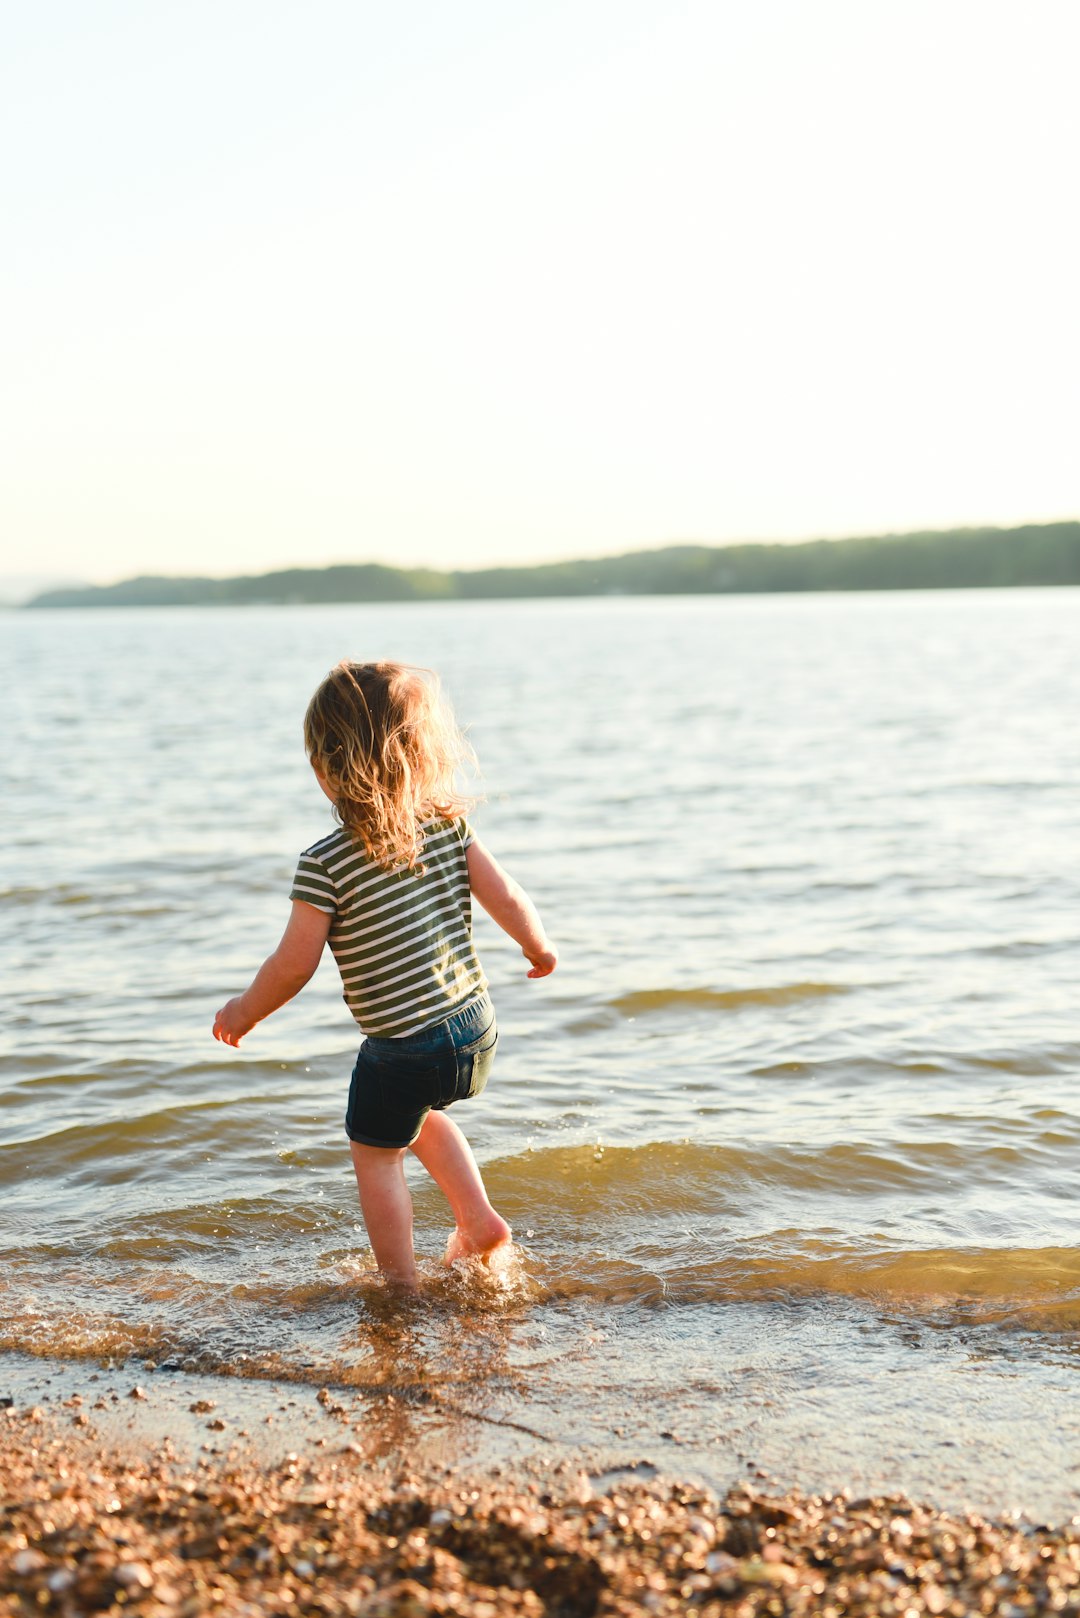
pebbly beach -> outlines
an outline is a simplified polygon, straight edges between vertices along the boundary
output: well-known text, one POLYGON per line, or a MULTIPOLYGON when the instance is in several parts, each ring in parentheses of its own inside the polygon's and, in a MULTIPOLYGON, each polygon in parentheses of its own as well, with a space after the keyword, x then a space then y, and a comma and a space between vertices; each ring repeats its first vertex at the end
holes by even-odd
MULTIPOLYGON (((45 1361, 18 1367, 19 1397, 5 1396, 0 1418, 4 1462, 0 1514, 0 1610, 7 1614, 139 1614, 149 1618, 311 1613, 397 1618, 453 1613, 478 1618, 662 1614, 707 1618, 761 1614, 990 1615, 1080 1611, 1080 1518, 1053 1525, 935 1506, 897 1493, 809 1493, 753 1468, 723 1491, 625 1460, 606 1469, 512 1454, 497 1423, 482 1460, 461 1467, 453 1423, 436 1414, 421 1445, 393 1451, 368 1399, 347 1390, 187 1375, 156 1367, 97 1369, 45 1361)), ((414 1390, 385 1391, 381 1415, 392 1419, 397 1404, 423 1405, 414 1390)))

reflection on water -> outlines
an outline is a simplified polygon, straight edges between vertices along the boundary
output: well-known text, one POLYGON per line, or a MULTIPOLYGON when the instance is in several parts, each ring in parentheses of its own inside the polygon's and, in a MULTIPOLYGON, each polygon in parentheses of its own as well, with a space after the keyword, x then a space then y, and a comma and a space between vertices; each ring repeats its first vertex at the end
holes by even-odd
POLYGON ((830 1421, 855 1421, 871 1367, 896 1425, 879 1441, 917 1474, 918 1445, 889 1388, 921 1376, 919 1398, 946 1421, 948 1382, 962 1365, 974 1409, 991 1374, 1001 1430, 1017 1431, 1049 1385, 1068 1428, 1077 1396, 1060 1377, 1080 1327, 1077 1156, 1080 733, 1061 722, 1080 697, 1072 590, 970 594, 10 615, 0 657, 10 714, 1 766, 12 831, 5 851, 0 1070, 0 1346, 24 1352, 164 1359, 228 1374, 407 1388, 412 1412, 454 1396, 541 1430, 543 1411, 576 1412, 584 1431, 618 1428, 615 1391, 591 1401, 598 1370, 655 1408, 684 1391, 673 1421, 707 1426, 712 1405, 731 1413, 756 1365, 774 1412, 754 1443, 781 1432, 769 1359, 778 1342, 814 1341, 783 1373, 809 1413, 826 1385, 830 1421), (210 1020, 280 933, 295 855, 329 824, 300 749, 300 714, 324 669, 344 655, 395 655, 439 667, 487 771, 480 833, 536 894, 564 953, 553 979, 527 983, 513 949, 482 916, 476 927, 505 1032, 491 1086, 460 1115, 519 1242, 520 1268, 501 1294, 439 1271, 446 1209, 417 1176, 418 1243, 432 1286, 418 1313, 388 1299, 371 1272, 340 1125, 355 1038, 332 966, 237 1053, 211 1043, 210 1020))

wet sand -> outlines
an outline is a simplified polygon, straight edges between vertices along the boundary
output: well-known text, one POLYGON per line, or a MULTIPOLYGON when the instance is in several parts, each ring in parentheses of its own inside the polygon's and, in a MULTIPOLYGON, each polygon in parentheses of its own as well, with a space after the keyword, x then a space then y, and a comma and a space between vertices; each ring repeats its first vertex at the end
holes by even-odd
POLYGON ((4 1465, 0 1520, 0 1611, 12 1614, 139 1613, 154 1618, 301 1613, 529 1615, 679 1613, 691 1618, 791 1613, 931 1614, 1080 1612, 1080 1520, 1052 1527, 918 1505, 900 1496, 799 1493, 758 1477, 718 1495, 691 1481, 636 1473, 630 1465, 594 1472, 516 1454, 514 1429, 494 1424, 482 1455, 474 1445, 464 1466, 459 1428, 434 1414, 424 1435, 409 1411, 396 1446, 386 1423, 402 1394, 383 1392, 383 1420, 372 1425, 370 1401, 337 1389, 143 1372, 44 1362, 7 1368, 20 1391, 0 1412, 4 1465))

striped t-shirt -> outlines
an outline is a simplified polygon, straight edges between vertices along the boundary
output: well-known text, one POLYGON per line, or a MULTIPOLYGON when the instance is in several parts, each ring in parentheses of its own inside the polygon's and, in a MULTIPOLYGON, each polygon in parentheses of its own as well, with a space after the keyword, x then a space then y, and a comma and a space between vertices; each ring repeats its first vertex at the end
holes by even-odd
POLYGON ((375 862, 351 833, 339 828, 301 854, 290 896, 333 916, 328 939, 341 974, 346 1003, 365 1034, 399 1038, 438 1023, 488 987, 473 946, 470 889, 465 852, 474 836, 466 821, 439 819, 423 823, 422 873, 402 866, 389 870, 375 862))

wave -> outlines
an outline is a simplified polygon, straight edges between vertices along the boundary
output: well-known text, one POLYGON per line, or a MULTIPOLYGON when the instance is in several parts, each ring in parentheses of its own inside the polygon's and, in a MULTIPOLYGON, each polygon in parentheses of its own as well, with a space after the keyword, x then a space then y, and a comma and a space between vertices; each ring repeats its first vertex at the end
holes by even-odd
POLYGON ((850 992, 850 985, 815 982, 800 982, 792 984, 717 990, 701 987, 644 989, 619 996, 607 1002, 610 1007, 628 1016, 688 1007, 733 1011, 752 1006, 782 1006, 850 992))
MULTIPOLYGON (((823 1221, 856 1229, 884 1220, 943 1229, 944 1210, 970 1206, 967 1226, 956 1212, 947 1228, 957 1241, 977 1240, 988 1194, 999 1193, 1030 1237, 1034 1204, 1041 1198, 1071 1240, 1071 1205, 1060 1198, 1080 1141, 1080 1122, 1054 1109, 1037 1109, 1028 1117, 1001 1121, 943 1114, 924 1122, 916 1134, 887 1141, 869 1140, 602 1143, 552 1146, 487 1161, 484 1173, 493 1200, 519 1222, 544 1220, 556 1239, 572 1241, 582 1222, 617 1239, 638 1225, 706 1219, 720 1232, 766 1221, 787 1225, 794 1213, 817 1228, 823 1221)), ((48 1153, 50 1165, 72 1184, 127 1188, 114 1217, 104 1216, 96 1193, 53 1228, 78 1227, 86 1251, 107 1253, 115 1242, 130 1242, 185 1243, 224 1233, 239 1243, 257 1243, 265 1232, 321 1228, 329 1218, 353 1224, 353 1191, 341 1173, 341 1150, 320 1136, 294 1151, 264 1141, 249 1149, 245 1176, 210 1200, 186 1180, 173 1186, 161 1182, 161 1156, 170 1150, 230 1152, 233 1136, 247 1138, 244 1104, 225 1097, 111 1121, 76 1124, 0 1147, 0 1158, 26 1165, 29 1155, 48 1153), (259 1184, 262 1173, 278 1165, 305 1171, 268 1197, 259 1184)), ((445 1207, 429 1181, 419 1177, 414 1188, 425 1219, 444 1219, 445 1207)), ((8 1211, 24 1210, 28 1232, 40 1228, 33 1196, 14 1187, 8 1211)))
MULTIPOLYGON (((942 1219, 875 1220, 884 1189, 888 1208, 925 1206, 925 1191, 965 1169, 985 1190, 994 1172, 1015 1174, 1014 1154, 993 1145, 973 1166, 970 1153, 948 1140, 887 1149, 863 1143, 766 1148, 693 1142, 553 1147, 487 1162, 488 1188, 517 1231, 519 1260, 512 1285, 493 1298, 453 1289, 439 1263, 447 1211, 435 1191, 418 1180, 416 1201, 422 1262, 432 1282, 425 1307, 476 1317, 491 1306, 501 1316, 575 1307, 599 1310, 763 1307, 794 1311, 819 1303, 939 1326, 1019 1329, 1057 1339, 1080 1330, 1080 1246, 1052 1239, 1010 1242, 989 1222, 985 1241, 961 1231, 942 1239, 942 1219), (836 1192, 826 1222, 823 1189, 836 1192)), ((328 1366, 363 1360, 382 1297, 353 1204, 335 1208, 297 1193, 161 1208, 150 1217, 130 1206, 44 1242, 29 1239, 10 1254, 0 1284, 0 1348, 78 1357, 177 1356, 193 1365, 255 1375, 326 1375, 328 1366)))
POLYGON ((446 1346, 510 1330, 517 1321, 542 1327, 552 1311, 584 1309, 590 1324, 617 1326, 621 1311, 694 1311, 692 1331, 722 1329, 722 1312, 711 1327, 699 1311, 764 1310, 758 1330, 780 1330, 808 1307, 869 1311, 883 1322, 946 1329, 1021 1332, 1039 1337, 1049 1347, 1080 1332, 1080 1254, 1074 1248, 878 1250, 837 1240, 785 1244, 780 1233, 764 1241, 687 1254, 678 1263, 661 1253, 597 1251, 573 1254, 522 1245, 506 1284, 443 1272, 436 1258, 424 1262, 428 1285, 403 1322, 401 1301, 382 1287, 367 1258, 338 1251, 336 1263, 318 1276, 303 1275, 298 1253, 286 1253, 273 1272, 249 1283, 203 1281, 174 1266, 114 1276, 110 1282, 58 1267, 38 1268, 35 1275, 9 1274, 0 1285, 0 1350, 49 1357, 120 1361, 135 1356, 183 1369, 307 1381, 335 1378, 357 1385, 382 1381, 397 1371, 380 1357, 380 1332, 405 1325, 412 1340, 422 1346, 426 1333, 446 1337, 446 1346))
POLYGON ((602 1144, 553 1147, 492 1161, 483 1170, 494 1200, 524 1207, 541 1207, 567 1222, 587 1218, 600 1225, 643 1209, 655 1218, 708 1214, 742 1217, 765 1196, 778 1199, 817 1193, 852 1204, 852 1221, 859 1222, 867 1216, 857 1208, 858 1199, 884 1199, 891 1193, 906 1192, 908 1215, 931 1199, 936 1203, 946 1184, 952 1193, 967 1187, 985 1190, 994 1182, 1030 1174, 1044 1155, 1066 1170, 1080 1135, 1079 1128, 1047 1130, 1042 1117, 1004 1143, 992 1133, 984 1140, 945 1138, 908 1139, 889 1142, 753 1143, 654 1142, 639 1146, 602 1144))
POLYGON ((675 1306, 780 1303, 795 1305, 808 1300, 848 1300, 870 1305, 885 1316, 923 1319, 942 1326, 999 1325, 1034 1331, 1073 1333, 1080 1329, 1080 1255, 1075 1248, 889 1249, 876 1252, 859 1243, 821 1242, 816 1253, 805 1245, 786 1248, 772 1236, 755 1245, 740 1244, 723 1254, 688 1256, 681 1263, 648 1265, 644 1260, 601 1259, 590 1274, 542 1267, 536 1276, 548 1301, 585 1297, 597 1301, 675 1306))

